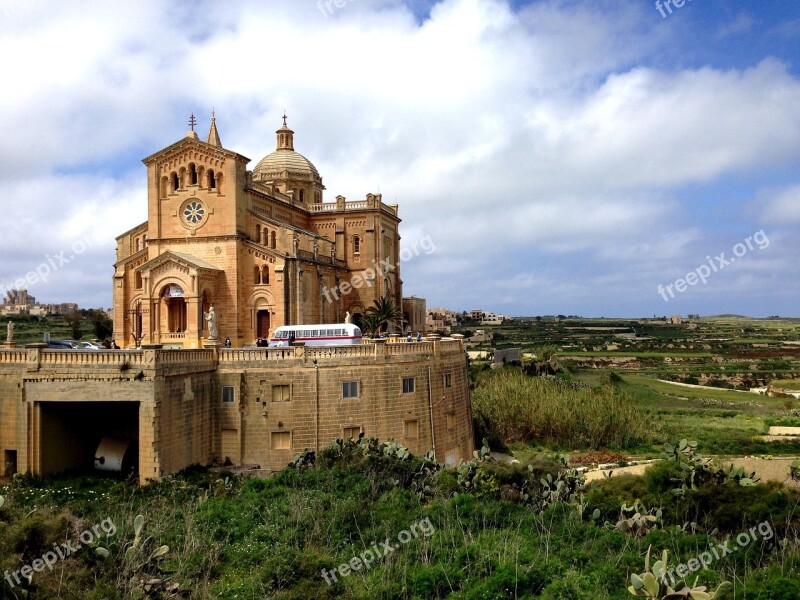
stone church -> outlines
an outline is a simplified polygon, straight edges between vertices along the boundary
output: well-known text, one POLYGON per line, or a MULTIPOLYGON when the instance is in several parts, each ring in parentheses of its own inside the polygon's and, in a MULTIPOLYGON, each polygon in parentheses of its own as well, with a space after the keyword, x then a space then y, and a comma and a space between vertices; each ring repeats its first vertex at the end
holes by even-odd
POLYGON ((268 348, 246 347, 281 325, 342 322, 347 311, 357 320, 376 298, 389 297, 400 307, 398 210, 371 193, 364 200, 323 203, 323 180, 311 162, 294 150, 294 133, 285 122, 277 132, 277 149, 247 171, 248 158, 223 148, 213 115, 205 143, 192 130, 181 140, 145 159, 148 181, 148 221, 118 237, 114 277, 114 338, 124 350, 56 350, 39 343, 18 349, 10 337, 0 352, 0 477, 23 471, 43 476, 65 472, 87 472, 107 464, 105 448, 114 448, 114 463, 129 463, 142 483, 193 465, 222 464, 271 471, 279 470, 304 449, 320 450, 334 439, 364 435, 397 440, 419 455, 432 449, 437 460, 453 465, 471 457, 474 444, 467 359, 462 339, 432 337, 409 344, 402 338, 367 340, 357 345, 268 348), (231 337, 233 348, 221 348, 209 338, 205 316, 214 307, 219 338, 231 337))
POLYGON ((383 204, 380 194, 367 194, 364 200, 350 201, 339 195, 334 202, 323 202, 324 183, 314 164, 294 149, 294 134, 285 121, 277 131, 277 148, 248 170, 249 159, 222 146, 214 116, 205 142, 199 139, 191 119, 192 130, 182 139, 143 160, 147 168, 148 220, 118 237, 114 281, 114 338, 121 347, 135 347, 140 344, 161 344, 168 348, 202 348, 208 334, 205 316, 213 305, 222 339, 230 337, 234 346, 249 345, 281 325, 342 322, 349 311, 355 323, 376 298, 387 297, 402 307, 402 283, 399 272, 398 206, 383 204), (341 283, 348 284, 349 294, 338 293, 341 283), (357 288, 349 286, 351 280, 363 283, 357 288))

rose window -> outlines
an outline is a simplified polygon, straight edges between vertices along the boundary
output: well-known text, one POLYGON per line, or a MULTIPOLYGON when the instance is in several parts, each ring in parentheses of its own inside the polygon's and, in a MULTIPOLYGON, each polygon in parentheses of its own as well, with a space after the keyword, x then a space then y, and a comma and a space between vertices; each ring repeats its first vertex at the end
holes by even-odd
POLYGON ((184 207, 184 217, 189 224, 198 224, 204 219, 205 209, 201 203, 196 201, 192 201, 184 207))

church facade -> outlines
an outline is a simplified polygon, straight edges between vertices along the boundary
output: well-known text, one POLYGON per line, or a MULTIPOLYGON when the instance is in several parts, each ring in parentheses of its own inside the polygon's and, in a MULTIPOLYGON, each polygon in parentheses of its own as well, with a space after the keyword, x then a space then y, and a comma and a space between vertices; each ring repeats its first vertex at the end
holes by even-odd
POLYGON ((213 305, 221 339, 230 338, 234 346, 249 345, 283 325, 343 322, 347 311, 357 321, 378 297, 389 297, 398 308, 402 305, 402 284, 399 271, 399 207, 382 203, 381 194, 370 194, 355 202, 338 195, 334 202, 323 202, 324 181, 313 164, 294 149, 294 133, 285 122, 276 132, 277 148, 248 171, 249 159, 222 146, 214 116, 205 142, 193 130, 177 142, 143 160, 147 168, 148 221, 118 236, 114 280, 114 338, 122 348, 154 343, 170 348, 202 348, 209 338, 206 316, 213 305))

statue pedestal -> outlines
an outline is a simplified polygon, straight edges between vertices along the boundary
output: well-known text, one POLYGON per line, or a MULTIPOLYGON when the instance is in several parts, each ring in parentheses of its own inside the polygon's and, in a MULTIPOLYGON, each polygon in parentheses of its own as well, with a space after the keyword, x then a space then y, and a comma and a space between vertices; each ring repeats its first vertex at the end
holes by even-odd
POLYGON ((7 341, 3 344, 3 348, 8 349, 12 349, 17 347, 16 343, 12 341, 7 341))
POLYGON ((219 348, 223 347, 223 343, 217 338, 213 339, 203 339, 203 348, 219 348))

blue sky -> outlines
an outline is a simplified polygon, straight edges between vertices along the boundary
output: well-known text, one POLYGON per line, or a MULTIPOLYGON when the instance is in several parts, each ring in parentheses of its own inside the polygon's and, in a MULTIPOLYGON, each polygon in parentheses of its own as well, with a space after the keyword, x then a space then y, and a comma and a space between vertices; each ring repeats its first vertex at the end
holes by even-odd
POLYGON ((256 161, 274 149, 274 133, 286 108, 298 150, 314 162, 323 176, 329 202, 339 193, 353 200, 380 191, 386 201, 400 204, 403 242, 408 247, 429 235, 436 252, 416 255, 401 266, 405 294, 426 297, 429 305, 464 310, 479 308, 514 315, 644 316, 694 313, 798 316, 800 221, 800 4, 793 1, 692 0, 663 17, 653 1, 345 0, 340 7, 315 0, 169 3, 150 1, 133 3, 0 0, 0 51, 5 81, 0 99, 0 157, 4 234, 0 239, 0 285, 8 287, 34 269, 52 271, 27 287, 41 302, 76 301, 83 306, 110 306, 115 236, 146 219, 145 171, 140 159, 185 136, 189 113, 196 113, 203 134, 214 106, 223 145, 256 161), (722 269, 694 279, 720 256, 722 269))

